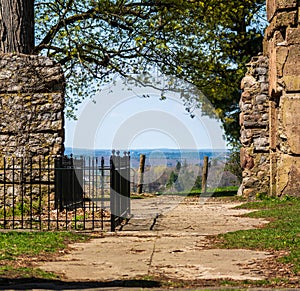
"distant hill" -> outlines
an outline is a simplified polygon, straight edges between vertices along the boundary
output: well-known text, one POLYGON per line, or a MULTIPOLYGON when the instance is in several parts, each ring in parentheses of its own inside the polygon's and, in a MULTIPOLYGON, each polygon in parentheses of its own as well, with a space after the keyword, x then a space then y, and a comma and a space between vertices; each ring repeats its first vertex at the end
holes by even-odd
MULTIPOLYGON (((130 151, 131 161, 132 167, 138 166, 140 154, 144 154, 146 157, 146 165, 161 164, 167 165, 167 167, 174 167, 178 162, 186 162, 189 164, 200 164, 203 160, 204 156, 208 156, 210 159, 215 158, 219 160, 225 160, 228 150, 222 149, 170 149, 163 148, 159 149, 135 149, 130 151)), ((83 156, 84 157, 104 157, 105 160, 108 160, 112 153, 111 150, 105 149, 98 149, 94 150, 86 149, 74 149, 66 146, 65 153, 68 156, 72 154, 77 157, 83 156)), ((122 156, 124 151, 120 151, 122 156)))

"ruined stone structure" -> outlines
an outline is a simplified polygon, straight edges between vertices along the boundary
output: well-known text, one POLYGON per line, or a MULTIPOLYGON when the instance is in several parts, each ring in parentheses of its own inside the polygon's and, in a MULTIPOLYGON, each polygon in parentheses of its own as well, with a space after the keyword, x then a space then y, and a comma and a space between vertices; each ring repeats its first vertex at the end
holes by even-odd
POLYGON ((248 71, 242 82, 242 94, 240 103, 241 111, 240 119, 241 129, 241 142, 243 147, 241 151, 241 164, 244 169, 243 173, 242 192, 244 196, 251 197, 259 193, 264 193, 277 196, 288 195, 300 196, 300 72, 300 5, 298 0, 267 0, 267 16, 270 24, 265 33, 264 48, 263 55, 253 58, 248 67, 248 71))
POLYGON ((54 162, 52 158, 63 155, 64 149, 64 97, 65 85, 64 76, 60 66, 46 57, 41 56, 10 53, 2 54, 0 56, 0 113, 1 117, 0 128, 0 205, 1 209, 5 208, 8 214, 13 204, 19 206, 22 200, 22 205, 30 208, 31 217, 34 213, 33 204, 40 205, 38 213, 41 213, 42 207, 54 208, 54 170, 49 170, 54 168, 54 162), (44 186, 42 182, 50 182, 44 186))
POLYGON ((34 156, 51 157, 63 154, 64 148, 63 144, 64 140, 64 90, 65 85, 63 73, 61 67, 46 57, 33 55, 15 54, 0 54, 0 113, 1 117, 0 128, 0 157, 25 157, 34 156))

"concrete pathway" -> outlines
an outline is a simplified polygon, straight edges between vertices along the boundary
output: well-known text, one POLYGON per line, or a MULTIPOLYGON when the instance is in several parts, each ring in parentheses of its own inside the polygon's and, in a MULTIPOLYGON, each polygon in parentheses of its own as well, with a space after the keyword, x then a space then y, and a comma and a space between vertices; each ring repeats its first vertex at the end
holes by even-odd
POLYGON ((132 211, 134 216, 127 225, 123 226, 121 231, 114 233, 105 233, 103 237, 93 239, 87 243, 79 243, 72 245, 72 250, 69 254, 59 257, 55 261, 42 263, 39 267, 44 270, 61 274, 66 281, 73 282, 77 281, 98 282, 112 282, 116 280, 125 280, 153 278, 157 276, 174 280, 189 280, 229 278, 237 280, 249 279, 254 280, 264 279, 262 272, 255 266, 256 262, 268 258, 270 254, 263 252, 238 249, 234 250, 218 249, 211 249, 208 243, 207 236, 243 229, 255 228, 267 222, 262 220, 240 217, 247 210, 237 210, 232 208, 239 203, 225 203, 189 198, 183 199, 176 196, 162 196, 162 197, 139 200, 132 200, 132 211))

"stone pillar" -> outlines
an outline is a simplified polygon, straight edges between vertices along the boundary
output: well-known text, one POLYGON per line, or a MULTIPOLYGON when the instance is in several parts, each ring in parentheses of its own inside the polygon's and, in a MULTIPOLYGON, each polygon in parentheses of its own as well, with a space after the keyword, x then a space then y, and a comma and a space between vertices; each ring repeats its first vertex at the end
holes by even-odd
POLYGON ((253 196, 258 193, 264 192, 272 196, 280 196, 285 195, 300 196, 300 71, 300 1, 294 0, 267 0, 267 16, 270 24, 265 33, 263 56, 254 58, 249 66, 247 74, 242 83, 243 91, 240 104, 241 110, 241 140, 243 147, 241 151, 241 163, 244 169, 243 173, 242 192, 245 197, 253 196), (264 76, 264 68, 268 69, 264 76), (264 82, 267 76, 268 82, 264 82))
POLYGON ((269 59, 269 88, 270 110, 270 156, 271 160, 270 169, 271 176, 270 185, 270 194, 275 194, 279 196, 286 194, 300 196, 300 88, 300 12, 299 1, 295 0, 267 0, 267 16, 270 24, 265 33, 264 49, 264 53, 269 59))
POLYGON ((52 157, 62 155, 64 151, 64 95, 65 85, 63 73, 60 66, 46 57, 41 56, 17 54, 12 53, 10 54, 0 54, 0 113, 1 117, 0 130, 0 157, 52 157))
POLYGON ((268 88, 268 59, 263 56, 253 57, 248 65, 248 69, 246 75, 242 81, 241 87, 243 91, 240 102, 241 114, 240 113, 241 139, 242 146, 241 151, 241 165, 243 169, 242 192, 245 197, 250 198, 254 196, 258 193, 268 193, 270 180, 269 169, 269 111, 268 88))

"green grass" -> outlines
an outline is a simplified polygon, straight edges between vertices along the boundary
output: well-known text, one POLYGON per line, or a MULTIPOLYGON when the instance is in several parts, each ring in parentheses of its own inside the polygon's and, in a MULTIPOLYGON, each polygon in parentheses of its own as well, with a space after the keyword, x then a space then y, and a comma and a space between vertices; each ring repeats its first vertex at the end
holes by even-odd
MULTIPOLYGON (((225 197, 234 196, 237 194, 238 188, 237 186, 227 186, 227 187, 209 188, 207 189, 207 193, 203 194, 202 195, 210 197, 225 197)), ((188 196, 192 196, 201 195, 201 189, 192 189, 188 194, 188 196)))
POLYGON ((261 250, 267 250, 286 251, 289 253, 281 261, 285 263, 293 264, 293 270, 295 274, 300 273, 300 199, 292 198, 287 196, 282 199, 274 198, 265 199, 259 202, 253 202, 242 205, 238 208, 257 209, 259 210, 246 215, 255 218, 264 218, 271 221, 264 228, 249 230, 245 230, 219 235, 219 239, 221 239, 221 243, 218 244, 218 247, 227 248, 241 248, 261 250))
POLYGON ((188 192, 186 191, 178 192, 174 192, 160 193, 156 195, 168 194, 170 195, 185 196, 194 196, 199 197, 197 196, 210 197, 228 197, 235 196, 237 195, 238 187, 236 186, 226 186, 228 187, 208 188, 206 193, 202 194, 201 191, 201 189, 193 189, 188 192))
POLYGON ((66 244, 76 241, 83 241, 87 239, 87 236, 69 232, 8 232, 4 233, 0 233, 0 260, 16 260, 19 256, 24 255, 29 256, 33 256, 50 253, 53 253, 66 247, 66 244))
POLYGON ((11 231, 9 232, 0 232, 0 279, 4 278, 8 279, 13 278, 19 278, 17 279, 28 278, 57 279, 57 276, 49 272, 42 271, 42 270, 32 267, 31 261, 39 260, 44 258, 48 258, 50 254, 54 254, 63 249, 66 249, 69 243, 86 241, 89 237, 89 236, 71 232, 25 232, 11 231))
POLYGON ((6 277, 7 279, 8 275, 11 278, 16 278, 20 279, 20 278, 24 279, 29 278, 39 278, 51 280, 56 279, 58 279, 58 276, 50 272, 47 272, 37 268, 25 267, 2 266, 1 266, 0 267, 0 278, 6 277))

